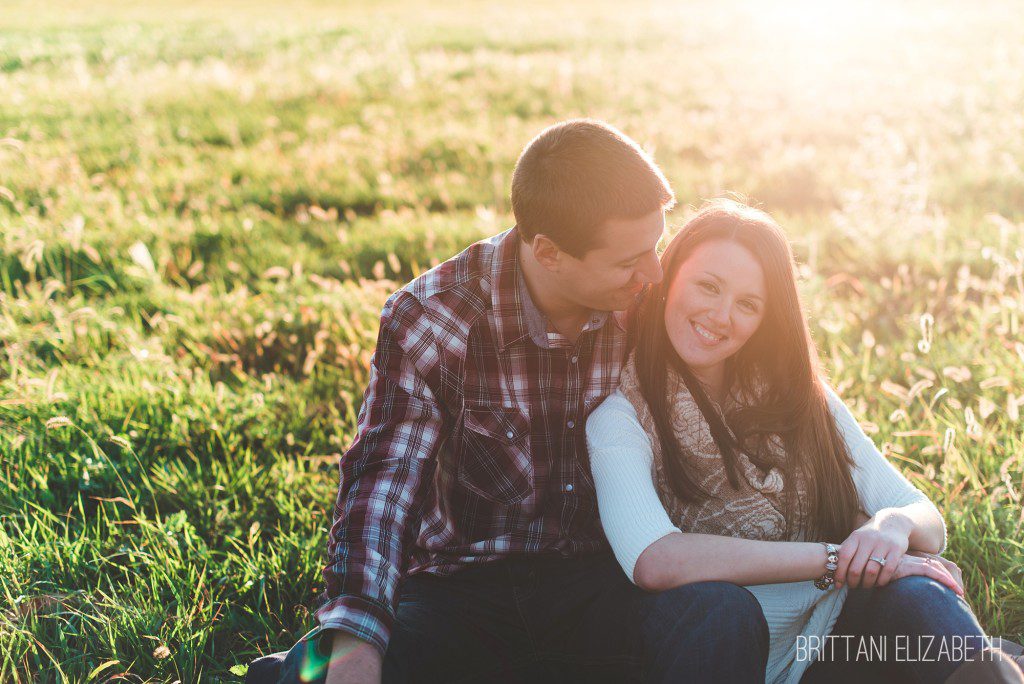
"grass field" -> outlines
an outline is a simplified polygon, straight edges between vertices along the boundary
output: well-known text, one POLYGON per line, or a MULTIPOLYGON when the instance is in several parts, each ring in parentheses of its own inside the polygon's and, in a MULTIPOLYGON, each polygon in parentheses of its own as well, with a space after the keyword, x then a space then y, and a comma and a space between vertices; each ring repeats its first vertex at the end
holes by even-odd
POLYGON ((253 656, 286 648, 310 626, 341 454, 350 440, 383 300, 395 287, 473 241, 511 226, 507 198, 511 169, 522 145, 552 121, 582 114, 608 119, 642 142, 662 165, 682 204, 669 218, 677 226, 702 198, 739 192, 774 213, 794 240, 817 340, 835 384, 885 452, 944 511, 950 532, 948 555, 963 567, 970 601, 989 633, 1019 640, 1024 634, 1024 334, 1024 14, 1011 3, 916 2, 886 3, 713 3, 454 3, 446 10, 421 3, 241 2, 86 2, 5 0, 0 24, 0 681, 235 681, 253 656))

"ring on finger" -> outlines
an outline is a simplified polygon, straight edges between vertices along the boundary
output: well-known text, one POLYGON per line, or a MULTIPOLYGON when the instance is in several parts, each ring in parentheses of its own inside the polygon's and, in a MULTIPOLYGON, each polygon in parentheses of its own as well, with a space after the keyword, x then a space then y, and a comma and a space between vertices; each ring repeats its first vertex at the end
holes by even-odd
POLYGON ((882 557, 870 556, 867 560, 874 561, 880 565, 880 566, 884 567, 886 563, 886 558, 882 557))

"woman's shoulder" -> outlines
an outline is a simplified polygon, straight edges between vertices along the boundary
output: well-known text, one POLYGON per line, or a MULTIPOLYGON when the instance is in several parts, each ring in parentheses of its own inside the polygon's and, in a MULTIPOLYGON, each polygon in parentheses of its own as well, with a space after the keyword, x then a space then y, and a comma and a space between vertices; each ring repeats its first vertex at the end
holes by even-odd
POLYGON ((588 416, 586 427, 587 438, 592 442, 600 440, 601 443, 609 443, 614 437, 616 442, 635 435, 647 436, 639 420, 635 406, 619 388, 612 393, 607 396, 588 416))
POLYGON ((859 425, 849 408, 836 390, 823 376, 819 381, 825 396, 827 406, 837 424, 841 428, 849 428, 859 425))
POLYGON ((606 421, 618 421, 626 419, 637 420, 637 413, 635 407, 621 389, 616 389, 602 400, 590 414, 588 418, 588 425, 592 423, 600 423, 606 421))

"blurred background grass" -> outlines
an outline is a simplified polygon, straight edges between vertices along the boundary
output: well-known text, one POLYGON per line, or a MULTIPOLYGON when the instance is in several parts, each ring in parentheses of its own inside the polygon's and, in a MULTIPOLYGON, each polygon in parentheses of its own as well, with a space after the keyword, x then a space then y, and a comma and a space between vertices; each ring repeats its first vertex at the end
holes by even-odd
POLYGON ((643 143, 664 168, 683 205, 669 218, 677 226, 701 199, 738 192, 775 214, 795 241, 816 336, 835 384, 883 450, 946 513, 950 556, 964 568, 970 602, 990 633, 1020 640, 1024 629, 1024 553, 1022 547, 1024 315, 1024 16, 1012 2, 802 2, 539 3, 292 2, 8 2, 0 14, 0 628, 0 681, 100 681, 122 673, 131 681, 236 681, 250 658, 287 647, 310 626, 341 453, 350 440, 382 302, 394 288, 468 244, 511 226, 507 198, 511 169, 522 146, 545 125, 574 115, 604 117, 643 143))

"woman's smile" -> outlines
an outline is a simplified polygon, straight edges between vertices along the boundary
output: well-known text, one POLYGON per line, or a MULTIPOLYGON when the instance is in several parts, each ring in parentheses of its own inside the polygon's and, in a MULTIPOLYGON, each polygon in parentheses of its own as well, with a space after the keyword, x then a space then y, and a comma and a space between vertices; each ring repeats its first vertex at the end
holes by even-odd
POLYGON ((693 320, 690 320, 691 326, 696 333, 699 339, 709 346, 715 346, 728 338, 724 335, 717 335, 709 330, 708 328, 693 320))

